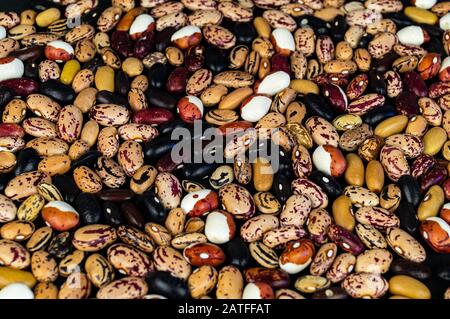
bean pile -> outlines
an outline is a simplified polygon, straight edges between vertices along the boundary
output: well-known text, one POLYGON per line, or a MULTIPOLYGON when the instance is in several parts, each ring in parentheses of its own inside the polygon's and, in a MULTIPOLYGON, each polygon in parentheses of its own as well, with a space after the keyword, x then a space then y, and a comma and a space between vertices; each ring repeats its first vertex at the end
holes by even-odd
MULTIPOLYGON (((21 12, 0 12, 0 298, 220 298, 300 299, 305 298, 450 298, 450 203, 450 96, 450 3, 433 0, 367 0, 362 2, 339 0, 139 0, 62 0, 53 2, 38 1, 34 8, 21 12), (170 137, 176 128, 191 128, 199 121, 226 137, 236 137, 222 148, 229 163, 196 163, 174 159, 170 152, 177 142, 170 137), (251 163, 247 160, 252 144, 259 143, 255 149, 278 144, 277 171, 265 155, 251 163)), ((204 131, 185 138, 201 142, 204 131)))

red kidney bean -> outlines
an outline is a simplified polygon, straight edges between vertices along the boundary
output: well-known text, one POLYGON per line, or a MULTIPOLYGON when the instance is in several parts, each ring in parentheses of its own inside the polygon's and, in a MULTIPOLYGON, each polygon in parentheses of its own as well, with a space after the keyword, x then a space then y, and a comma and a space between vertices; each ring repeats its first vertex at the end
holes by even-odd
POLYGON ((34 80, 26 78, 19 78, 17 79, 13 79, 5 80, 0 82, 0 88, 6 88, 12 91, 14 95, 24 97, 34 93, 38 92, 39 88, 39 84, 34 80))
POLYGON ((408 116, 412 116, 418 114, 419 112, 419 108, 416 96, 410 92, 406 91, 404 91, 397 96, 395 100, 395 106, 398 113, 408 116))
POLYGON ((132 55, 133 51, 133 44, 129 36, 129 33, 125 31, 114 31, 111 37, 111 46, 113 49, 124 57, 128 57, 132 55))
POLYGON ((20 138, 24 137, 25 133, 23 128, 20 125, 16 124, 0 123, 0 137, 5 137, 9 136, 14 137, 20 137, 20 138))
POLYGON ((174 94, 181 94, 185 92, 187 81, 190 75, 188 69, 185 67, 178 67, 171 72, 167 80, 166 85, 167 91, 174 94))
POLYGON ((186 52, 185 59, 184 65, 190 72, 194 72, 203 67, 205 56, 204 48, 200 46, 196 46, 191 48, 186 52))
POLYGON ((337 113, 343 113, 347 110, 348 102, 347 97, 344 91, 338 85, 332 84, 328 84, 328 83, 323 85, 323 93, 328 102, 337 113))
POLYGON ((143 59, 146 55, 150 53, 154 47, 155 43, 155 35, 154 30, 147 30, 142 33, 142 34, 140 38, 135 43, 133 52, 135 57, 139 59, 143 59))
POLYGON ((414 94, 415 96, 419 97, 423 97, 428 95, 428 89, 424 81, 420 76, 419 74, 413 71, 404 74, 403 77, 404 88, 409 92, 414 94))
POLYGON ((158 107, 153 107, 141 110, 133 114, 132 122, 140 124, 157 125, 162 125, 170 122, 174 119, 173 113, 166 109, 158 107))
POLYGON ((289 73, 290 73, 290 66, 289 62, 288 57, 285 56, 281 54, 276 54, 272 56, 271 61, 271 71, 274 72, 279 71, 283 71, 289 73))

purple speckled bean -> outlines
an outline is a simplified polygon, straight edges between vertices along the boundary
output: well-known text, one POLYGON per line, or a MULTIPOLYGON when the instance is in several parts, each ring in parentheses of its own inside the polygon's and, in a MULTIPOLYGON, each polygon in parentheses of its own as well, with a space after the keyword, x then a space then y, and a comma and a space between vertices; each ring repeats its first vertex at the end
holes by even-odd
POLYGON ((447 177, 448 173, 446 168, 440 164, 436 164, 426 173, 423 176, 420 183, 421 190, 422 192, 426 192, 431 186, 441 184, 444 182, 447 177))
POLYGON ((426 154, 422 154, 415 159, 411 166, 411 175, 416 178, 420 177, 429 171, 436 163, 436 161, 434 157, 426 154))
POLYGON ((358 255, 362 253, 365 249, 364 245, 358 237, 354 234, 339 226, 335 224, 333 224, 328 227, 328 237, 335 243, 345 251, 350 253, 354 255, 358 255))

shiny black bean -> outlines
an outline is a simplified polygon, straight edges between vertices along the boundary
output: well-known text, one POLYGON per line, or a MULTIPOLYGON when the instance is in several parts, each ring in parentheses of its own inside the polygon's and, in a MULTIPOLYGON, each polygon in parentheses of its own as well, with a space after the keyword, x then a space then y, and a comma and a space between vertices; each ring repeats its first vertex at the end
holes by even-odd
POLYGON ((397 259, 392 262, 390 267, 390 271, 396 275, 407 275, 411 276, 420 280, 426 280, 431 278, 432 274, 431 269, 426 265, 422 263, 418 263, 403 259, 397 259))
POLYGON ((373 39, 373 35, 369 34, 366 34, 359 40, 358 47, 365 48, 367 48, 369 44, 373 39))
POLYGON ((41 159, 37 152, 34 148, 26 148, 18 152, 16 159, 16 164, 14 170, 14 175, 17 176, 23 173, 37 170, 38 165, 41 159))
POLYGON ((165 88, 167 81, 168 78, 172 70, 171 66, 167 64, 156 63, 156 64, 151 67, 148 72, 149 86, 151 87, 160 89, 165 88))
POLYGON ((163 224, 166 218, 167 212, 164 208, 154 192, 150 190, 140 195, 137 199, 137 205, 145 216, 144 216, 147 221, 157 222, 155 223, 163 224))
POLYGON ((171 110, 175 109, 178 101, 175 97, 164 91, 154 88, 149 88, 147 91, 147 96, 148 102, 150 106, 159 107, 171 110))
POLYGON ((433 250, 427 245, 424 244, 424 246, 427 251, 427 259, 426 261, 428 266, 432 268, 432 269, 436 269, 441 266, 444 265, 450 265, 450 254, 444 254, 438 253, 433 250))
POLYGON ((10 89, 4 87, 0 87, 0 110, 3 110, 4 106, 14 98, 14 96, 10 89))
POLYGON ((364 123, 365 123, 373 127, 374 127, 379 123, 385 119, 389 118, 398 114, 396 110, 393 106, 389 104, 384 105, 371 110, 364 115, 363 119, 364 123))
POLYGON ((97 92, 96 97, 97 104, 115 104, 120 105, 125 107, 128 105, 127 98, 117 93, 114 93, 104 90, 97 92))
POLYGON ((224 245, 224 250, 227 257, 227 263, 236 267, 243 269, 247 268, 250 263, 251 257, 250 259, 250 254, 248 246, 242 238, 238 236, 228 242, 224 245))
POLYGON ((347 29, 347 22, 345 16, 342 15, 338 15, 331 24, 331 29, 332 27, 333 32, 330 34, 333 39, 335 43, 337 43, 344 40, 345 33, 347 29))
POLYGON ((74 203, 77 212, 79 213, 81 222, 84 224, 94 224, 101 223, 103 216, 103 210, 101 205, 96 196, 92 194, 88 193, 80 193, 77 197, 74 203))
POLYGON ((170 134, 164 134, 166 135, 161 135, 154 139, 145 143, 143 147, 143 150, 146 161, 151 162, 149 163, 154 163, 165 154, 170 152, 174 146, 179 142, 172 139, 170 134))
POLYGON ((39 63, 35 60, 29 60, 24 63, 24 76, 36 80, 39 78, 39 63))
POLYGON ((126 202, 122 202, 120 205, 121 212, 124 219, 127 223, 128 224, 137 228, 142 229, 144 228, 145 222, 145 217, 142 211, 132 202, 128 201, 126 202))
POLYGON ((129 90, 130 90, 130 82, 129 78, 127 74, 121 70, 118 70, 115 76, 115 92, 119 94, 125 96, 127 95, 129 90))
POLYGON ((234 33, 236 37, 238 43, 248 44, 252 44, 251 43, 256 36, 256 31, 251 22, 239 22, 234 25, 234 33))
POLYGON ((119 206, 119 205, 113 202, 103 202, 102 205, 102 209, 104 218, 106 223, 109 225, 116 227, 120 225, 125 224, 125 219, 119 206))
POLYGON ((3 192, 9 182, 14 176, 13 177, 12 173, 8 173, 4 174, 0 174, 0 192, 3 192))
POLYGON ((320 186, 330 199, 334 199, 341 195, 343 191, 342 188, 336 179, 323 173, 324 172, 317 171, 313 171, 309 177, 310 180, 319 186, 320 186))
POLYGON ((287 175, 282 171, 277 172, 279 173, 274 174, 274 177, 272 187, 272 192, 273 194, 280 202, 285 203, 288 198, 292 195, 291 187, 291 183, 293 178, 293 175, 287 175))
POLYGON ((400 228, 401 228, 411 234, 414 234, 417 230, 419 226, 419 220, 418 220, 414 206, 408 202, 404 201, 402 201, 395 212, 400 221, 400 228))
POLYGON ((75 97, 75 93, 72 87, 66 85, 56 80, 50 79, 40 85, 40 93, 51 97, 62 104, 65 105, 72 103, 75 97))
POLYGON ((65 201, 69 203, 73 203, 80 192, 72 177, 66 174, 62 175, 56 175, 52 177, 52 182, 62 194, 64 200, 65 201))
POLYGON ((146 280, 148 284, 150 291, 155 294, 161 295, 169 299, 185 299, 189 297, 189 292, 187 284, 182 280, 178 278, 171 275, 170 273, 162 271, 154 271, 156 272, 151 272, 146 276, 146 280))
POLYGON ((199 182, 203 182, 208 180, 212 173, 220 164, 214 163, 185 163, 180 173, 183 179, 191 180, 199 182))
POLYGON ((94 150, 90 150, 82 155, 76 160, 71 163, 71 169, 74 169, 80 166, 86 166, 92 169, 94 169, 98 158, 102 156, 102 155, 103 154, 98 151, 94 150))
POLYGON ((213 46, 209 46, 206 50, 205 55, 205 66, 212 71, 212 72, 217 73, 221 72, 227 69, 228 63, 228 55, 222 50, 218 48, 213 46))
POLYGON ((156 33, 155 42, 155 50, 160 52, 164 52, 167 47, 171 45, 171 37, 176 30, 174 27, 168 27, 156 33))
POLYGON ((372 70, 369 74, 369 83, 370 91, 382 95, 386 95, 386 81, 385 81, 382 73, 372 70))
POLYGON ((398 182, 398 186, 399 186, 402 192, 402 199, 406 200, 409 203, 416 207, 418 206, 421 200, 422 195, 421 197, 420 187, 418 182, 417 179, 410 175, 404 175, 399 178, 398 182))
POLYGON ((308 93, 304 98, 304 102, 308 111, 312 115, 316 115, 322 117, 331 122, 334 118, 335 116, 333 111, 322 96, 316 94, 310 93, 308 93))

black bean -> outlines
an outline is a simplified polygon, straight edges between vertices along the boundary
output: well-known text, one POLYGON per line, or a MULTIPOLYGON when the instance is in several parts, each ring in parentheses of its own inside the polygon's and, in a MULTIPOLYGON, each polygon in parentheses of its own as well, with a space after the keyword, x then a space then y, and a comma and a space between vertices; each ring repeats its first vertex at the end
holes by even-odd
POLYGON ((98 158, 102 156, 102 155, 103 154, 98 151, 94 150, 90 150, 82 155, 77 159, 71 163, 71 169, 74 169, 80 166, 86 166, 92 169, 94 169, 96 163, 98 158))
POLYGON ((117 93, 114 93, 104 90, 97 92, 96 97, 97 104, 115 104, 120 105, 125 107, 129 104, 128 103, 127 99, 123 96, 117 93))
MULTIPOLYGON (((120 70, 116 73, 115 78, 115 92, 123 96, 127 96, 128 92, 130 89, 130 82, 129 78, 127 74, 121 70, 120 70)), ((126 104, 127 103, 123 104, 126 105, 126 104)))
POLYGON ((227 263, 228 263, 242 269, 246 268, 250 262, 250 253, 247 245, 242 237, 238 236, 228 242, 224 246, 224 250, 226 254, 227 258, 227 263))
POLYGON ((317 171, 313 171, 309 177, 310 180, 319 186, 320 186, 330 199, 334 199, 341 195, 343 191, 342 187, 340 185, 336 179, 323 173, 324 172, 317 171))
POLYGON ((43 83, 41 83, 39 91, 43 94, 51 97, 62 104, 65 105, 72 103, 75 97, 75 93, 72 87, 66 85, 56 80, 51 79, 43 83))
POLYGON ((431 278, 432 274, 431 269, 426 265, 422 263, 417 263, 403 259, 396 259, 391 263, 390 269, 394 274, 399 275, 406 275, 411 276, 420 280, 426 280, 431 278))
POLYGON ((156 195, 153 191, 149 190, 142 194, 137 197, 137 204, 140 209, 144 215, 145 219, 148 221, 157 222, 155 223, 163 224, 167 215, 167 211, 166 211, 156 195))
POLYGON ((413 207, 417 207, 419 204, 421 200, 421 193, 419 184, 417 180, 417 179, 410 175, 404 175, 399 178, 398 182, 398 186, 399 186, 402 192, 402 198, 406 200, 409 203, 413 205, 413 207))
POLYGON ((26 172, 34 171, 37 170, 39 162, 41 161, 41 157, 38 155, 37 151, 33 148, 26 148, 18 152, 16 160, 17 160, 14 170, 14 175, 17 176, 26 172))
POLYGON ((75 207, 80 216, 80 219, 83 224, 94 224, 101 223, 103 216, 103 210, 101 205, 96 196, 92 194, 88 193, 80 193, 77 197, 74 203, 74 207, 75 207))
POLYGON ((182 280, 178 278, 171 275, 170 273, 162 271, 157 271, 155 272, 151 272, 145 277, 149 287, 149 290, 156 294, 161 295, 167 298, 172 299, 185 299, 189 297, 189 291, 186 283, 182 280))
POLYGON ((107 224, 116 227, 125 224, 125 220, 119 205, 113 202, 103 202, 102 205, 102 209, 104 218, 107 224))
POLYGON ((411 234, 417 233, 416 232, 419 226, 419 220, 418 220, 414 206, 408 202, 404 201, 402 201, 395 212, 400 221, 400 228, 401 228, 411 234))
POLYGON ((365 123, 373 127, 374 127, 382 121, 398 114, 396 110, 393 106, 389 104, 384 105, 371 110, 364 115, 363 119, 364 123, 365 123))
POLYGON ((237 42, 245 44, 251 44, 251 43, 256 36, 256 31, 252 24, 249 22, 239 22, 234 25, 234 33, 236 37, 237 41, 237 42))
POLYGON ((165 50, 171 43, 171 37, 176 30, 174 27, 169 27, 162 30, 156 34, 155 41, 155 47, 156 51, 163 52, 165 52, 165 50))
POLYGON ((326 101, 322 96, 316 94, 310 93, 308 93, 304 98, 304 102, 307 108, 308 112, 312 115, 316 115, 322 117, 331 122, 334 118, 335 116, 333 111, 326 101))
POLYGON ((287 175, 282 171, 277 172, 279 173, 274 174, 274 177, 272 187, 272 192, 275 197, 281 202, 283 203, 292 195, 291 184, 293 177, 292 175, 287 175))
MULTIPOLYGON (((145 224, 145 218, 143 213, 142 212, 134 203, 128 201, 126 202, 122 202, 120 205, 121 212, 124 219, 127 223, 128 224, 140 229, 143 229, 145 224)), ((144 208, 149 209, 150 209, 150 205, 148 205, 144 208)), ((154 213, 156 213, 154 211, 152 212, 147 212, 147 214, 154 213)))
POLYGON ((52 177, 52 182, 61 193, 62 196, 64 200, 65 201, 69 203, 73 203, 80 192, 72 177, 66 174, 62 175, 56 175, 52 177))
POLYGON ((205 66, 209 69, 214 73, 218 73, 223 71, 227 68, 228 64, 228 60, 227 55, 224 51, 218 48, 213 46, 209 46, 206 50, 205 55, 205 66))
POLYGON ((166 108, 164 109, 174 110, 176 107, 177 103, 177 99, 168 93, 164 91, 154 88, 149 88, 147 91, 147 97, 149 105, 157 107, 166 108))

